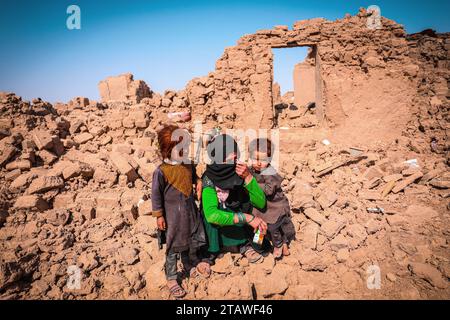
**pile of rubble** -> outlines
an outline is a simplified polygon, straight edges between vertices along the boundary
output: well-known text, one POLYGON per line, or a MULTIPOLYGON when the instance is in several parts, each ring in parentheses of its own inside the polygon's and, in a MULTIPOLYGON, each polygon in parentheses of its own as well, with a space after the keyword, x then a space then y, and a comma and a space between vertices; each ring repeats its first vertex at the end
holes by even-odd
MULTIPOLYGON (((407 73, 400 86, 408 85, 408 92, 413 92, 407 122, 398 121, 398 130, 380 139, 360 143, 333 133, 347 127, 322 127, 319 108, 306 113, 279 108, 274 117, 265 115, 265 102, 248 120, 252 126, 271 123, 281 127, 298 124, 280 131, 280 172, 285 177, 283 188, 290 202, 298 239, 291 244, 291 255, 276 262, 270 254, 259 264, 249 264, 245 257, 228 253, 216 261, 211 278, 182 280, 190 299, 326 299, 355 298, 448 299, 450 295, 449 216, 448 126, 449 36, 428 31, 406 36, 398 24, 385 20, 389 33, 395 34, 395 38, 370 37, 369 42, 382 42, 384 62, 354 54, 347 48, 352 39, 338 33, 345 24, 354 32, 366 13, 362 11, 358 15, 332 23, 320 19, 296 23, 293 32, 281 26, 244 37, 219 60, 216 71, 205 77, 192 80, 184 90, 155 93, 142 81, 136 80, 129 74, 109 78, 99 83, 101 103, 80 96, 67 103, 52 104, 38 99, 28 102, 11 93, 0 93, 0 298, 5 299, 156 299, 168 297, 163 269, 164 251, 158 249, 155 220, 151 216, 150 188, 153 171, 159 162, 156 150, 156 130, 163 124, 173 122, 191 129, 197 120, 206 125, 218 125, 228 128, 240 128, 245 121, 243 114, 255 111, 260 101, 256 94, 266 83, 263 60, 271 67, 271 61, 265 50, 265 44, 283 46, 294 39, 326 45, 318 53, 323 55, 324 82, 334 95, 339 74, 333 72, 331 59, 343 74, 354 72, 356 82, 361 71, 377 76, 383 62, 382 81, 395 82, 399 73, 407 73), (339 34, 342 47, 320 38, 325 34, 339 34), (380 270, 378 285, 368 280, 374 270, 380 270), (406 60, 415 62, 418 67, 399 67, 406 60), (334 49, 338 56, 329 56, 334 49)), ((271 110, 278 104, 289 104, 293 94, 281 98, 271 84, 266 90, 275 96, 271 110)), ((326 112, 337 123, 340 117, 328 96, 326 112)))

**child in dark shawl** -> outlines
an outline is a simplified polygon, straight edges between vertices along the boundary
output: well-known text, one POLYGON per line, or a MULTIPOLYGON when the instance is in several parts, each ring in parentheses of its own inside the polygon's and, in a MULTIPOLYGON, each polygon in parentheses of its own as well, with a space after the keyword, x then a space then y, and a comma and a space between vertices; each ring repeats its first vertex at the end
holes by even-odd
POLYGON ((205 220, 205 225, 208 241, 208 250, 210 257, 210 263, 214 263, 215 259, 221 251, 229 251, 240 252, 251 262, 259 262, 263 257, 253 248, 251 239, 254 233, 248 231, 250 226, 253 232, 257 229, 265 233, 267 227, 264 221, 257 217, 253 216, 252 211, 254 207, 261 208, 265 207, 266 201, 263 191, 250 173, 246 165, 238 162, 239 152, 237 144, 231 136, 222 134, 215 137, 208 144, 207 151, 211 161, 202 177, 202 207, 205 220))

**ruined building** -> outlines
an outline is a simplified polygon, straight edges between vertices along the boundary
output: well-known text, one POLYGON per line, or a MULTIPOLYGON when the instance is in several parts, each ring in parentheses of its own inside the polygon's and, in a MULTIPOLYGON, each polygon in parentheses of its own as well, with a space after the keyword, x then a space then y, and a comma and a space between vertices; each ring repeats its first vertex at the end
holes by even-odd
POLYGON ((260 265, 251 265, 242 256, 229 253, 217 260, 210 279, 182 280, 190 299, 327 299, 350 298, 387 299, 449 299, 450 257, 449 159, 448 155, 450 34, 430 30, 408 35, 400 24, 383 17, 380 29, 367 27, 371 14, 362 8, 357 15, 333 21, 320 18, 296 22, 293 27, 279 26, 241 37, 235 46, 226 48, 212 72, 203 77, 193 79, 180 91, 153 92, 148 85, 128 74, 107 78, 99 83, 101 102, 78 96, 67 103, 49 103, 37 98, 30 102, 10 93, 0 93, 0 299, 103 299, 108 298, 153 299, 168 298, 163 270, 164 252, 158 249, 154 219, 150 214, 152 173, 160 161, 156 149, 156 132, 164 123, 175 122, 188 128, 200 123, 208 128, 218 125, 224 128, 280 129, 280 171, 284 178, 282 187, 289 199, 298 239, 291 244, 291 255, 278 262, 269 254, 260 265), (293 71, 295 91, 281 98, 279 86, 273 82, 273 48, 309 47, 307 59, 298 63, 293 71), (367 288, 367 271, 374 266, 380 267, 382 285, 378 291, 367 288), (80 270, 81 288, 69 286, 70 270, 80 270))

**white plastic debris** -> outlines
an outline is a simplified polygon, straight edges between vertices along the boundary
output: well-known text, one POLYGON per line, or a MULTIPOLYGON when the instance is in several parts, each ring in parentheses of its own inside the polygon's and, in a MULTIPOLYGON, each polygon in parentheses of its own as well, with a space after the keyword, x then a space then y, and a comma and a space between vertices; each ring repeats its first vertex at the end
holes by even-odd
POLYGON ((418 160, 416 159, 411 159, 404 162, 404 163, 409 165, 410 167, 414 168, 418 168, 420 167, 418 163, 418 160))
POLYGON ((332 143, 328 140, 326 139, 322 141, 323 144, 327 146, 331 144, 332 143))

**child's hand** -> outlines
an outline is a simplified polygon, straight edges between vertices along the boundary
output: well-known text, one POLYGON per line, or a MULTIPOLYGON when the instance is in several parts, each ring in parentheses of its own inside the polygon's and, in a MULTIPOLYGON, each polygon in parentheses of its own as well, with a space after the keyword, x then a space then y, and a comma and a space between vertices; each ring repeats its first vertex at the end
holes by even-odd
POLYGON ((202 193, 202 182, 203 181, 199 180, 196 185, 196 192, 197 198, 200 202, 201 199, 202 193))
POLYGON ((265 221, 258 217, 255 217, 252 222, 249 223, 250 226, 253 227, 255 233, 257 229, 259 229, 261 233, 265 234, 267 231, 267 224, 265 221))
POLYGON ((166 222, 164 217, 162 216, 157 218, 157 225, 158 229, 162 231, 166 230, 166 222))
POLYGON ((236 172, 241 178, 245 180, 246 183, 248 183, 251 181, 252 177, 247 165, 245 163, 239 162, 236 165, 236 172))

